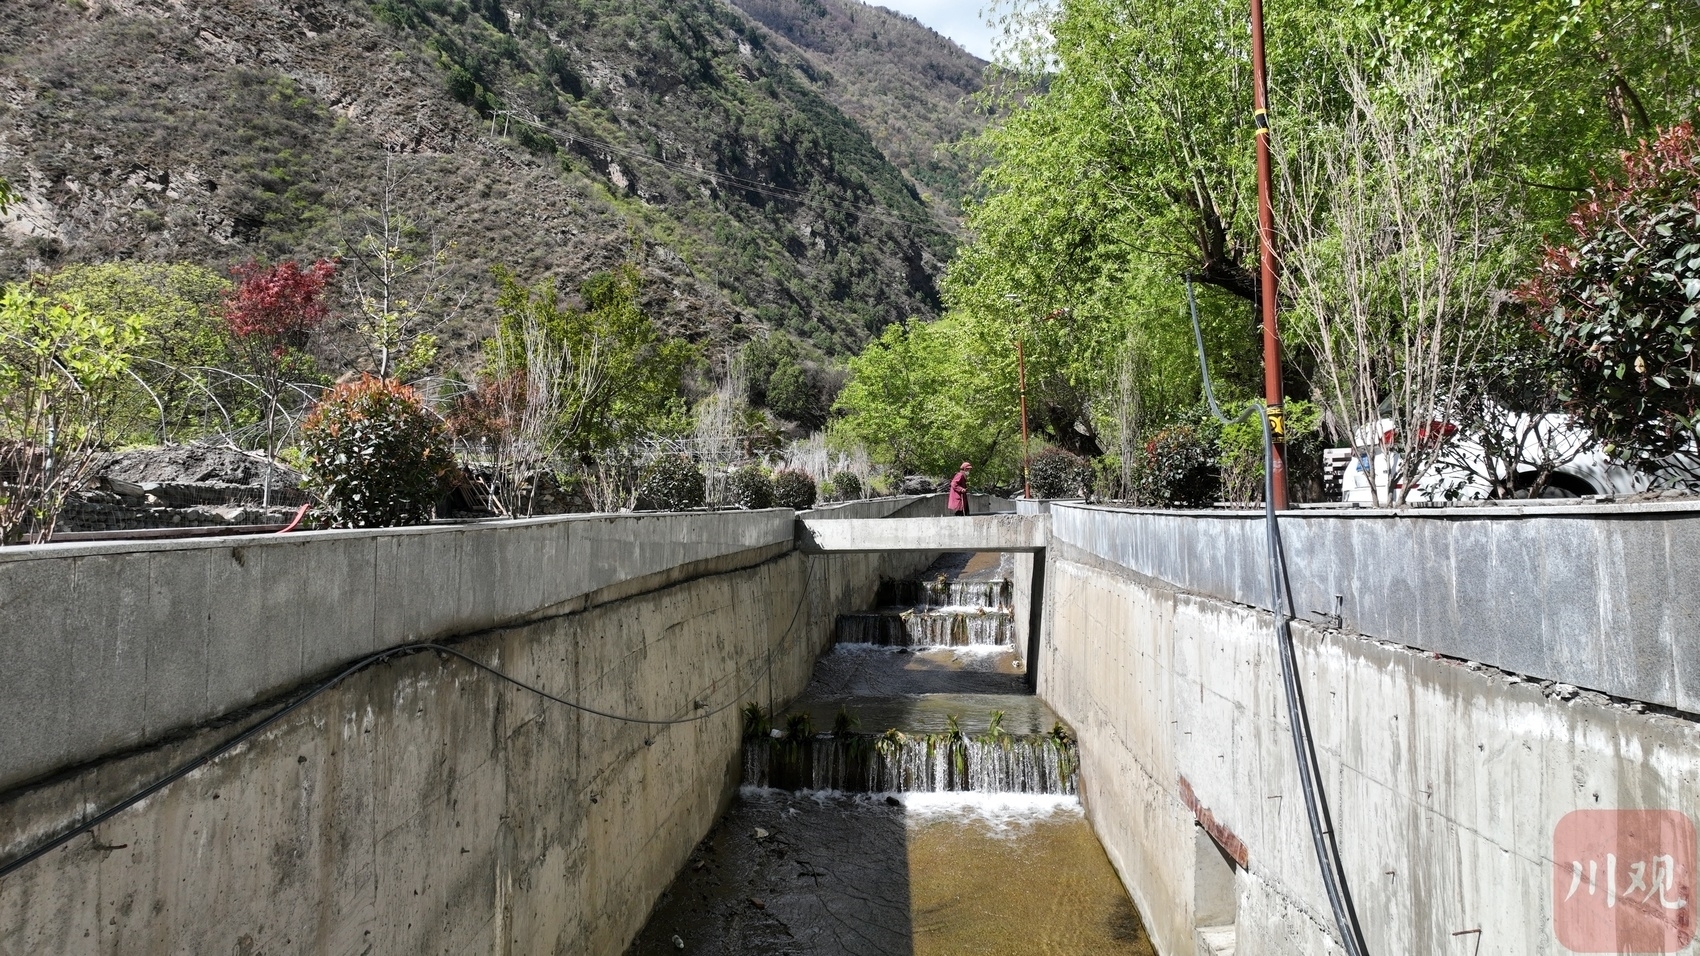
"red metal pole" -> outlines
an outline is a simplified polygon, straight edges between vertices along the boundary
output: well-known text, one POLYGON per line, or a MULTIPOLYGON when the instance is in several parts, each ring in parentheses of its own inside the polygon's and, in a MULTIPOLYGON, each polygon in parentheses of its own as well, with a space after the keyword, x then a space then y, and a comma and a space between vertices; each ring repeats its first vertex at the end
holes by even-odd
POLYGON ((1025 384, 1024 355, 1021 339, 1018 337, 1015 342, 1018 360, 1018 381, 1019 385, 1023 459, 1022 466, 1024 486, 1024 498, 1032 499, 1029 471, 1029 441, 1025 384))
POLYGON ((1288 507, 1283 405, 1284 398, 1277 307, 1278 273, 1272 203, 1272 180, 1266 88, 1267 84, 1262 0, 1250 0, 1254 91, 1254 112, 1261 263, 1259 290, 1263 337, 1265 396, 1273 435, 1272 468, 1273 507, 1280 510, 1288 507))

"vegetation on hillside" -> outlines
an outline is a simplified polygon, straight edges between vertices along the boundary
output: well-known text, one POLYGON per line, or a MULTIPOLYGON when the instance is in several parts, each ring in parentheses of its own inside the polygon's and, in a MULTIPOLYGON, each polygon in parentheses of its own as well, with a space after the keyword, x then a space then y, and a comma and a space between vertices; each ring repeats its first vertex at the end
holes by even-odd
MULTIPOLYGON (((326 521, 418 521, 446 509, 511 515, 594 508, 791 505, 887 491, 905 474, 947 475, 968 458, 977 486, 1188 507, 1261 495, 1261 428, 1220 424, 1204 408, 1189 303, 1193 301, 1222 404, 1243 410, 1262 394, 1248 43, 1241 12, 1202 0, 1076 0, 1015 4, 1007 56, 983 87, 979 63, 907 18, 846 0, 527 0, 337 0, 186 5, 171 17, 28 1, 0 33, 16 42, 0 66, 17 106, 0 135, 0 204, 11 207, 0 267, 9 271, 0 330, 0 537, 44 532, 99 450, 141 441, 218 440, 302 464, 318 485, 326 521), (956 249, 949 219, 965 209, 968 240, 956 249)), ((1321 494, 1321 448, 1336 443, 1388 462, 1377 500, 1402 504, 1437 461, 1475 470, 1494 496, 1538 493, 1579 446, 1658 472, 1696 443, 1700 402, 1700 189, 1694 172, 1700 14, 1688 7, 1535 0, 1491 7, 1368 0, 1348 8, 1301 0, 1270 11, 1270 72, 1292 489, 1301 500, 1321 494), (1554 442, 1553 421, 1588 429, 1582 444, 1554 442)))
MULTIPOLYGON (((821 95, 808 61, 773 49, 773 34, 715 0, 543 0, 514 6, 441 0, 330 0, 306 5, 250 0, 237 4, 188 3, 173 13, 23 0, 0 22, 1 72, 15 106, 0 128, 0 172, 20 193, 0 253, 0 273, 10 277, 121 257, 193 263, 219 271, 246 258, 361 257, 374 236, 407 239, 438 273, 427 327, 431 368, 471 365, 494 305, 487 269, 498 264, 569 287, 629 260, 645 273, 646 305, 671 333, 728 345, 756 326, 785 331, 828 355, 851 350, 894 320, 937 312, 936 276, 953 248, 949 232, 860 126, 821 95)), ((324 343, 331 365, 387 372, 388 352, 369 350, 373 333, 406 314, 360 317, 352 307, 324 343)), ((371 300, 370 276, 352 268, 342 275, 349 304, 371 300)))
POLYGON ((453 436, 461 462, 454 507, 508 513, 636 505, 651 463, 693 461, 703 484, 697 503, 726 504, 783 468, 788 502, 835 474, 841 495, 874 488, 865 454, 829 450, 818 438, 842 375, 833 362, 894 322, 938 311, 936 278, 955 246, 948 217, 966 179, 961 159, 944 147, 970 127, 981 64, 908 19, 869 9, 855 34, 798 45, 718 0, 531 0, 518 4, 460 0, 248 0, 155 7, 23 0, 0 23, 0 78, 14 107, 0 124, 0 275, 10 277, 6 370, 20 381, 0 437, 7 536, 46 533, 95 452, 139 442, 216 441, 292 462, 316 481, 327 519, 351 524, 421 519, 438 506, 421 471, 389 487, 385 432, 453 436), (69 342, 92 343, 54 377, 24 360, 69 342), (931 99, 917 103, 903 73, 924 78, 931 99))
POLYGON ((884 154, 918 185, 924 197, 952 219, 960 216, 962 203, 974 179, 973 156, 959 146, 983 128, 985 109, 974 96, 982 89, 986 64, 909 16, 855 0, 733 0, 737 7, 787 42, 817 68, 804 72, 822 94, 865 128, 884 154))

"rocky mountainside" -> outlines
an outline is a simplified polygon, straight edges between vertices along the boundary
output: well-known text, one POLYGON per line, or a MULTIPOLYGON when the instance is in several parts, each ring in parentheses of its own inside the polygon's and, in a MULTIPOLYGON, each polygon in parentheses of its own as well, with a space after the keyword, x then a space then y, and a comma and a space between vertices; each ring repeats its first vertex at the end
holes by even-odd
POLYGON ((969 159, 949 147, 981 129, 985 121, 969 99, 983 87, 986 63, 909 16, 853 0, 731 0, 734 4, 820 68, 811 72, 821 93, 864 127, 889 159, 917 183, 928 200, 946 216, 958 217, 962 199, 974 175, 969 159))
MULTIPOLYGON (((0 173, 23 193, 0 236, 0 278, 72 263, 124 259, 191 261, 219 269, 250 258, 311 258, 344 252, 384 217, 407 221, 406 240, 440 250, 459 309, 445 330, 445 364, 467 365, 491 324, 489 267, 504 264, 527 282, 553 275, 569 290, 581 277, 629 260, 641 266, 649 309, 676 333, 723 345, 759 326, 784 330, 830 354, 852 349, 890 321, 937 311, 936 275, 954 248, 950 221, 921 192, 953 200, 962 185, 933 147, 971 122, 955 92, 902 101, 903 80, 868 89, 857 78, 879 74, 858 33, 836 46, 822 31, 846 11, 893 41, 923 28, 891 13, 839 0, 809 34, 771 2, 759 12, 769 27, 716 0, 6 0, 0 29, 0 173), (947 102, 961 115, 927 120, 931 104, 947 102)), ((959 52, 940 73, 937 90, 972 90, 977 61, 959 52)))

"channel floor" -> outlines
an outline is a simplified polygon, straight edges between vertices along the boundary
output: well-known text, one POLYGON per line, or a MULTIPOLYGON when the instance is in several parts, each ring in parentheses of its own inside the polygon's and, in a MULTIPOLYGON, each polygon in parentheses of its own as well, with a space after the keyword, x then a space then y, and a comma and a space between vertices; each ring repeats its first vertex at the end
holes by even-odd
MULTIPOLYGON (((956 790, 859 793, 746 786, 690 859, 627 952, 631 956, 689 953, 704 956, 1032 956, 1139 956, 1155 954, 1136 912, 1074 795, 956 790)), ((808 713, 815 728, 830 726, 843 709, 866 735, 896 727, 907 734, 936 734, 950 726, 975 735, 998 723, 1009 734, 1038 736, 1054 730, 1057 718, 1026 689, 1022 663, 1011 646, 897 647, 841 643, 821 659, 809 687, 787 714, 808 713)), ((924 575, 934 584, 994 580, 1008 569, 995 555, 947 555, 924 575)))

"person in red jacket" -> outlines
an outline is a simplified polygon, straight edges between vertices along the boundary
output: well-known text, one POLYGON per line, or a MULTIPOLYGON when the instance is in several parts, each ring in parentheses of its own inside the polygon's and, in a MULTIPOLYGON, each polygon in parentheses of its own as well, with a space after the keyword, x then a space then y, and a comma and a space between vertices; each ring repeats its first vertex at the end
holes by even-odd
POLYGON ((948 508, 952 515, 965 516, 969 513, 967 483, 972 464, 965 461, 949 483, 948 508))

